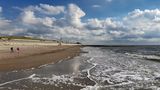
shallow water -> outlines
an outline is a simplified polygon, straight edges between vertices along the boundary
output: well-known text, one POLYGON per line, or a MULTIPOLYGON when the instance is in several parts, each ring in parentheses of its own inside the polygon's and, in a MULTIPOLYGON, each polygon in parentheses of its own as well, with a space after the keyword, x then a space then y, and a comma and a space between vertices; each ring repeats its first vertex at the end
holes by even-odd
POLYGON ((12 89, 19 90, 141 90, 145 89, 150 90, 155 90, 160 89, 160 61, 159 63, 160 57, 159 55, 160 51, 160 47, 158 46, 138 46, 134 47, 85 47, 81 50, 86 51, 89 53, 84 53, 70 60, 63 60, 55 64, 52 64, 44 65, 38 68, 18 71, 6 72, 8 73, 1 72, 0 75, 0 90, 14 90, 12 89))

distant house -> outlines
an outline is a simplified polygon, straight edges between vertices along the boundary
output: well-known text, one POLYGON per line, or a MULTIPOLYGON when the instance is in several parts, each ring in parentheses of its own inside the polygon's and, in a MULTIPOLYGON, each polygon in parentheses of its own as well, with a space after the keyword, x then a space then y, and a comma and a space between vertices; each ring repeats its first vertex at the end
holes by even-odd
POLYGON ((80 42, 76 42, 76 44, 82 44, 80 42))

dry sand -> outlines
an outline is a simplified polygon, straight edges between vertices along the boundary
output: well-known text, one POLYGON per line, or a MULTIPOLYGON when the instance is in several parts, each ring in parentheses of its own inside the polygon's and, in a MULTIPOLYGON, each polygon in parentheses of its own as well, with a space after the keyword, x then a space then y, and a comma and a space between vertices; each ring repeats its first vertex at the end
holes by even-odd
POLYGON ((0 41, 0 71, 6 71, 19 70, 24 69, 35 68, 45 64, 51 63, 55 63, 61 60, 68 59, 73 57, 79 54, 80 50, 80 46, 78 45, 73 45, 69 44, 61 46, 57 46, 57 43, 45 42, 33 42, 35 43, 30 42, 26 43, 25 41, 21 42, 21 41, 8 42, 4 41, 0 41), (14 48, 14 52, 13 53, 10 51, 10 47, 12 47, 14 48), (18 47, 20 48, 20 50, 19 52, 15 49, 18 47))

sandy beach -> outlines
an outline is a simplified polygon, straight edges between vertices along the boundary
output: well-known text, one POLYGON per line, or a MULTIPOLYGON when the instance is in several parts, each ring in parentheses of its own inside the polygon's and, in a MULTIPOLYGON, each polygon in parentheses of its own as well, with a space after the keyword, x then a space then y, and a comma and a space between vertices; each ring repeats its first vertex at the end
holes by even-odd
POLYGON ((58 43, 54 42, 49 42, 31 41, 21 41, 15 40, 17 41, 0 41, 0 71, 8 71, 17 70, 26 69, 35 68, 45 64, 54 63, 55 63, 61 60, 65 60, 73 57, 79 54, 80 50, 80 46, 79 45, 69 44, 62 44, 62 46, 58 46, 58 43), (10 48, 13 47, 14 51, 15 52, 11 52, 10 48), (17 52, 16 48, 20 48, 19 52, 18 50, 17 52))

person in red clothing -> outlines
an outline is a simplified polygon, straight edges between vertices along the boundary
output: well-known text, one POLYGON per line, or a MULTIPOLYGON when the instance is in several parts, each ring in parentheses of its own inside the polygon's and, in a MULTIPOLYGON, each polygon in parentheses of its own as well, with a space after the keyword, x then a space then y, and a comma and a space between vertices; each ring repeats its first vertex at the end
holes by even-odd
POLYGON ((18 54, 20 50, 18 46, 17 48, 18 54))

